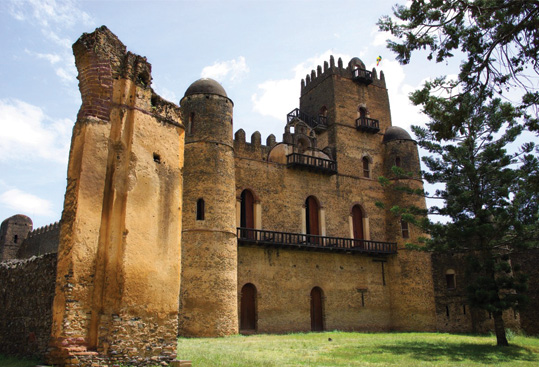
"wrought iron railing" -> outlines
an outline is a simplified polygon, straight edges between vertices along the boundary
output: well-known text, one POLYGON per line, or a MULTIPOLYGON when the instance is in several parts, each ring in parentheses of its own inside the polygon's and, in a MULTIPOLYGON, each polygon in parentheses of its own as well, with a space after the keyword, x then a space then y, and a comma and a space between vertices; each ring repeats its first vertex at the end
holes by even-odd
POLYGON ((263 230, 246 228, 237 228, 238 245, 254 245, 278 247, 306 250, 327 251, 351 253, 362 253, 376 255, 387 255, 397 253, 397 244, 395 243, 347 238, 314 235, 263 230))
POLYGON ((358 68, 353 70, 353 78, 358 81, 367 84, 367 85, 372 83, 373 81, 372 72, 365 69, 362 69, 358 68))
POLYGON ((336 161, 302 154, 298 153, 294 153, 287 155, 287 166, 289 167, 304 168, 315 171, 332 175, 337 173, 337 168, 336 161))
POLYGON ((356 120, 356 126, 357 130, 372 133, 376 133, 380 131, 379 122, 379 120, 369 118, 365 117, 361 117, 357 119, 356 120))
POLYGON ((317 129, 327 129, 327 116, 320 115, 317 117, 312 117, 297 108, 287 114, 287 124, 297 118, 303 121, 312 128, 317 129))

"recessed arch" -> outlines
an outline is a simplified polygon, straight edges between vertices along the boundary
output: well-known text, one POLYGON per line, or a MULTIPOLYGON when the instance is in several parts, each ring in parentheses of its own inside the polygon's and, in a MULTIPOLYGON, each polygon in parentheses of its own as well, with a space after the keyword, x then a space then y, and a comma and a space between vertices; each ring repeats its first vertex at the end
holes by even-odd
POLYGON ((310 291, 310 305, 311 327, 311 331, 324 331, 324 296, 323 292, 321 288, 316 286, 310 291))
POLYGON ((257 289, 255 285, 251 283, 247 283, 242 287, 240 297, 240 333, 249 333, 256 332, 257 328, 257 289))

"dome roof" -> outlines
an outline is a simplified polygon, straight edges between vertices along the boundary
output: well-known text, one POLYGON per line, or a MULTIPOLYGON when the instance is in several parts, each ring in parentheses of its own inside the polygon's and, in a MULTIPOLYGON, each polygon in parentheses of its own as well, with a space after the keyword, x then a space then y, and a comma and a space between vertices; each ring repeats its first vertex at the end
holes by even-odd
POLYGON ((229 98, 226 93, 226 92, 222 86, 216 81, 212 79, 208 78, 201 78, 190 85, 186 91, 184 97, 196 94, 214 94, 229 98))
POLYGON ((386 131, 384 135, 383 140, 384 143, 395 140, 413 140, 410 135, 405 129, 395 126, 390 126, 386 131))

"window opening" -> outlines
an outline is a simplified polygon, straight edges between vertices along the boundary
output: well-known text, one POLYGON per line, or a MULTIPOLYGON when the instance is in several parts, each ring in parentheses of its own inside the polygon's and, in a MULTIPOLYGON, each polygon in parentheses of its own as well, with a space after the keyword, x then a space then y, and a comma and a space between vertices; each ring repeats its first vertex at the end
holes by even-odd
POLYGON ((370 177, 370 173, 369 160, 367 157, 363 157, 362 161, 363 165, 363 175, 365 178, 369 178, 370 177))
POLYGON ((204 220, 205 218, 205 206, 204 199, 201 198, 197 200, 197 207, 196 216, 196 220, 204 220))
POLYGON ((255 229, 254 216, 254 196, 250 190, 243 190, 241 194, 241 207, 240 226, 245 229, 244 237, 253 239, 256 233, 247 229, 255 229))
POLYGON ((401 219, 401 226, 402 238, 406 239, 409 238, 409 229, 408 222, 405 221, 401 219))
POLYGON ((449 312, 449 307, 450 306, 446 305, 446 315, 448 319, 450 315, 449 312))
POLYGON ((451 269, 450 269, 446 271, 446 282, 447 288, 448 290, 452 290, 456 288, 455 271, 451 269))
POLYGON ((18 235, 14 235, 13 242, 16 243, 18 242, 18 235))
POLYGON ((193 112, 189 115, 188 128, 188 134, 193 134, 195 131, 195 113, 193 112))
POLYGON ((395 166, 400 167, 401 167, 401 159, 400 157, 396 157, 395 160, 395 166))

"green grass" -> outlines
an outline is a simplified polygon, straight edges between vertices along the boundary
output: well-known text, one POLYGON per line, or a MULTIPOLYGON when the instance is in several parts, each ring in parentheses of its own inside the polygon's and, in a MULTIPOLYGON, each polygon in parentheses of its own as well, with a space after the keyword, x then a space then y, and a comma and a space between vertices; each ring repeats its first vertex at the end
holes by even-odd
MULTIPOLYGON (((511 346, 504 348, 495 347, 495 336, 460 335, 436 333, 353 333, 335 332, 277 335, 232 336, 221 338, 180 338, 178 342, 178 358, 192 361, 194 367, 237 367, 242 366, 248 367, 325 366, 329 367, 350 366, 387 366, 410 367, 433 366, 539 366, 539 338, 511 335, 511 346)), ((0 367, 32 367, 38 364, 38 360, 20 359, 0 356, 0 367)))
POLYGON ((0 366, 3 367, 33 367, 40 363, 38 359, 23 359, 12 357, 8 357, 0 355, 0 366))
POLYGON ((495 338, 491 336, 478 336, 432 333, 362 333, 328 332, 302 334, 235 336, 208 339, 196 338, 180 338, 178 344, 178 358, 192 361, 194 367, 217 366, 247 366, 251 367, 268 366, 395 366, 401 367, 412 366, 539 366, 539 339, 519 336, 513 337, 508 348, 495 347, 495 338))

